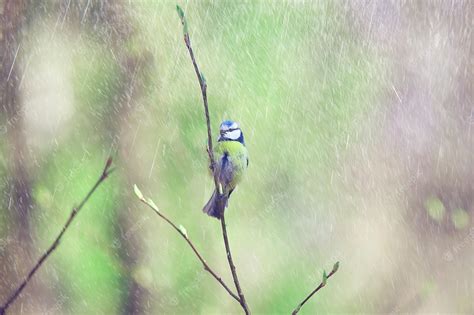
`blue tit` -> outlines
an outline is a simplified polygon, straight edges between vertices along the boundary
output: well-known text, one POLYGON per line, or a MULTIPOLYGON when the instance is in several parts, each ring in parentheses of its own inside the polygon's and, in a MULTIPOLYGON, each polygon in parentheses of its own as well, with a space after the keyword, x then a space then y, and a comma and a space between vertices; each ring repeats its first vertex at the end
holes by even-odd
POLYGON ((203 212, 207 213, 208 215, 219 219, 227 206, 228 199, 233 191, 241 180, 248 166, 249 161, 247 148, 246 148, 242 131, 237 123, 229 120, 224 120, 220 126, 220 135, 216 146, 214 150, 214 157, 216 161, 215 170, 218 183, 220 185, 222 194, 221 196, 222 200, 218 200, 219 197, 215 190, 210 199, 203 208, 203 212))

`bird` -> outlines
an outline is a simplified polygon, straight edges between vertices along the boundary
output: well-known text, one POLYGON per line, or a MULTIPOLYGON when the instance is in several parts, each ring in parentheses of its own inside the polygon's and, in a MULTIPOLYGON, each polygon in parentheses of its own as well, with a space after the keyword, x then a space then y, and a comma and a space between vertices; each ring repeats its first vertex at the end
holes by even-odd
POLYGON ((221 188, 221 196, 214 190, 213 194, 203 208, 203 212, 212 217, 219 219, 221 218, 227 205, 230 196, 242 178, 248 167, 249 161, 248 152, 245 145, 244 136, 237 122, 230 120, 224 120, 221 124, 219 129, 220 133, 214 150, 215 162, 214 170, 218 184, 221 188))

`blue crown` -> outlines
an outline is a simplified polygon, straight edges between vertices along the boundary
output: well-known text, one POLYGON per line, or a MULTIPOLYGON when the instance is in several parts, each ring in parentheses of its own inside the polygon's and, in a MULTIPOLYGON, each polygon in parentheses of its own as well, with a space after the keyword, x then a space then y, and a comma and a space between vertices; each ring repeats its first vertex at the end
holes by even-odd
POLYGON ((229 127, 233 125, 234 123, 234 121, 230 120, 224 120, 221 124, 221 126, 225 126, 229 127))

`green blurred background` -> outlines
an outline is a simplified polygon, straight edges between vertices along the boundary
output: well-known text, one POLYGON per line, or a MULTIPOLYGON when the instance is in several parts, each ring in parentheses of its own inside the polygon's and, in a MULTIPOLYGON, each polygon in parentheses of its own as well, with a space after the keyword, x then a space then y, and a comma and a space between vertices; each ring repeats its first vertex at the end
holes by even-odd
MULTIPOLYGON (((474 209, 472 25, 473 7, 470 1, 291 1, 182 1, 198 62, 207 80, 213 132, 224 118, 240 122, 251 158, 247 176, 232 196, 226 217, 234 259, 247 300, 254 314, 289 313, 320 282, 322 272, 340 260, 340 270, 300 313, 474 313, 474 209)), ((0 303, 6 299, 61 229, 71 210, 83 197, 99 175, 107 157, 112 154, 117 170, 83 209, 57 249, 11 309, 11 314, 206 314, 241 313, 241 308, 205 271, 178 234, 137 200, 132 189, 134 183, 178 224, 182 224, 212 267, 232 286, 218 222, 200 211, 214 189, 207 171, 206 128, 199 87, 183 39, 174 1, 19 1, 1 0, 2 31, 0 168, 2 199, 0 215, 0 303)))

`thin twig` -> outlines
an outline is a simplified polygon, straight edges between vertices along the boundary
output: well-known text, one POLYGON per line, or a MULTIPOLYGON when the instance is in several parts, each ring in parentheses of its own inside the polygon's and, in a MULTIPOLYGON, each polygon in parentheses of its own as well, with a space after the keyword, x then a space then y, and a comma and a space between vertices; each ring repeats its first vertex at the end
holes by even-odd
MULTIPOLYGON (((217 174, 214 170, 215 166, 215 162, 213 150, 211 126, 207 98, 207 84, 205 79, 196 62, 189 35, 187 22, 185 18, 184 12, 177 4, 177 11, 183 26, 184 40, 192 62, 200 85, 202 96, 206 120, 208 136, 208 152, 210 163, 210 167, 213 174, 215 187, 217 195, 218 202, 225 202, 224 198, 221 198, 222 192, 217 179, 217 174)), ((238 291, 239 301, 245 313, 246 314, 250 314, 250 310, 247 304, 239 282, 235 266, 233 262, 229 245, 224 217, 224 213, 221 213, 221 223, 224 240, 229 266, 231 270, 236 289, 238 291)))
POLYGON ((239 297, 225 284, 221 277, 217 275, 207 263, 199 252, 196 248, 191 240, 190 240, 184 227, 180 226, 179 227, 163 214, 153 202, 151 199, 145 199, 139 189, 135 185, 134 189, 137 196, 141 201, 154 211, 157 215, 163 219, 175 229, 185 240, 191 248, 199 260, 202 264, 205 270, 210 273, 235 300, 240 303, 239 297))
POLYGON ((108 177, 113 170, 110 168, 112 163, 112 158, 109 158, 106 163, 101 175, 94 185, 81 202, 78 206, 73 208, 68 219, 58 235, 55 240, 39 259, 23 281, 2 306, 0 306, 0 315, 4 315, 9 307, 18 297, 34 275, 46 260, 56 249, 60 243, 62 237, 68 228, 81 209, 104 180, 108 177))
POLYGON ((245 297, 241 288, 240 285, 237 274, 235 266, 233 262, 230 246, 228 239, 226 226, 224 213, 223 212, 220 221, 221 219, 221 224, 224 242, 226 250, 226 254, 231 272, 233 277, 235 286, 237 290, 240 299, 240 303, 246 314, 250 314, 250 310, 246 302, 245 297))
POLYGON ((195 59, 194 53, 192 48, 189 34, 186 20, 184 15, 184 11, 177 5, 177 11, 183 26, 184 40, 190 56, 197 77, 199 82, 201 91, 207 126, 208 143, 208 147, 207 151, 209 156, 210 164, 210 168, 213 174, 216 191, 219 195, 221 193, 218 182, 216 173, 214 171, 215 163, 213 147, 212 139, 212 135, 209 111, 208 107, 207 92, 207 83, 202 73, 199 68, 195 59))
POLYGON ((292 315, 296 315, 300 310, 301 308, 312 296, 326 285, 326 281, 333 275, 336 273, 339 268, 339 262, 336 262, 334 265, 332 270, 327 276, 325 272, 324 273, 322 282, 305 298, 295 309, 292 313, 292 315))

